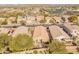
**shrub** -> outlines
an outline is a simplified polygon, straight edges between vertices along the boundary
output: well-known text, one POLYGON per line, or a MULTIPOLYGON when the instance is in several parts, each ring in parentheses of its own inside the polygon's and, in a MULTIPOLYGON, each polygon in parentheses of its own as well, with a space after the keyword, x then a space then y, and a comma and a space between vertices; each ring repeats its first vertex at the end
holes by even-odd
POLYGON ((74 16, 71 16, 68 18, 70 22, 77 23, 78 17, 73 15, 74 16))
POLYGON ((46 23, 46 20, 40 20, 40 23, 46 23))
POLYGON ((33 54, 37 54, 38 52, 35 50, 34 49, 33 54))
POLYGON ((65 47, 64 43, 59 42, 59 41, 54 40, 50 43, 49 44, 49 53, 55 53, 59 54, 62 53, 66 53, 67 52, 65 47))

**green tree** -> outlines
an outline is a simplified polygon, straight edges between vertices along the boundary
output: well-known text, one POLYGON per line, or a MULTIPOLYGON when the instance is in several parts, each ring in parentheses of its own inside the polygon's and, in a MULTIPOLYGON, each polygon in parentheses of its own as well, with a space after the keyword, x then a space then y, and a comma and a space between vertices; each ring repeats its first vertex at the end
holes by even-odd
POLYGON ((21 35, 18 35, 11 40, 10 43, 9 47, 11 51, 15 52, 18 51, 29 49, 33 48, 33 43, 32 38, 27 35, 23 34, 24 35, 19 34, 21 35))
POLYGON ((49 53, 52 53, 50 54, 54 53, 57 54, 55 53, 59 54, 62 53, 60 54, 67 53, 64 43, 59 42, 59 41, 54 40, 50 43, 49 44, 49 53))

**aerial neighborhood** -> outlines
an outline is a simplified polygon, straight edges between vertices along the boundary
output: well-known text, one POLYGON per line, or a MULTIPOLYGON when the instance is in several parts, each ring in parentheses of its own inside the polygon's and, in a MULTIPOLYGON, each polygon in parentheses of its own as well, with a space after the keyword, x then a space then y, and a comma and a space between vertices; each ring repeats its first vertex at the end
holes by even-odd
POLYGON ((16 53, 21 54, 19 53, 28 54, 71 54, 75 53, 78 54, 79 52, 79 45, 78 47, 79 43, 79 5, 59 5, 55 6, 51 5, 31 5, 25 6, 27 5, 20 6, 22 5, 18 5, 16 6, 0 7, 0 53, 2 54, 6 54, 10 53, 12 54, 16 53))

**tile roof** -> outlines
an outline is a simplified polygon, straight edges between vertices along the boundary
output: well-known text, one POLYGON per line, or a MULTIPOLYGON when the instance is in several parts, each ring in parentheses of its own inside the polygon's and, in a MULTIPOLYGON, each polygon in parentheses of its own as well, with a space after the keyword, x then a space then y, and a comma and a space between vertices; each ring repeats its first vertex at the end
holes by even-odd
POLYGON ((44 42, 47 42, 49 39, 49 37, 45 27, 41 26, 39 26, 35 27, 35 28, 33 36, 33 40, 38 40, 36 39, 41 40, 44 42))

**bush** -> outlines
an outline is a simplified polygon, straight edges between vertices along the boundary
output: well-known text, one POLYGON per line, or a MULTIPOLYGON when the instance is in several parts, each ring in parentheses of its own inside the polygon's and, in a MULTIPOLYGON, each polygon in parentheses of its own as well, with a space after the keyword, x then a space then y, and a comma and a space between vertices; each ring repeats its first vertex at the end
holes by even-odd
POLYGON ((49 23, 54 23, 54 20, 50 20, 49 23))
POLYGON ((79 46, 79 37, 75 37, 74 39, 74 43, 78 46, 79 46))
POLYGON ((60 54, 65 53, 67 52, 65 47, 64 43, 59 42, 59 41, 54 40, 50 43, 49 44, 49 53, 51 54, 52 53, 59 54, 62 53, 60 54))
POLYGON ((4 21, 3 21, 1 25, 7 25, 7 20, 6 20, 4 21))
POLYGON ((39 51, 39 54, 43 54, 43 52, 41 51, 39 51))

